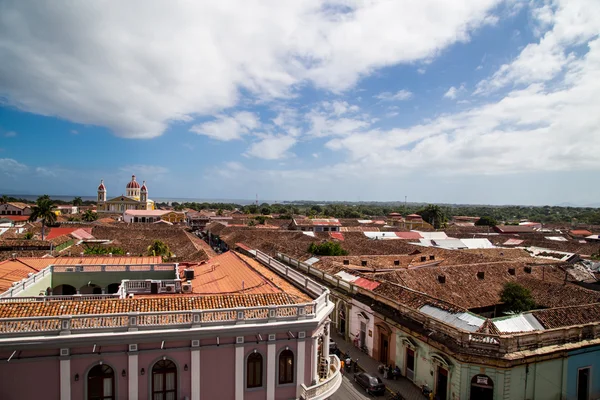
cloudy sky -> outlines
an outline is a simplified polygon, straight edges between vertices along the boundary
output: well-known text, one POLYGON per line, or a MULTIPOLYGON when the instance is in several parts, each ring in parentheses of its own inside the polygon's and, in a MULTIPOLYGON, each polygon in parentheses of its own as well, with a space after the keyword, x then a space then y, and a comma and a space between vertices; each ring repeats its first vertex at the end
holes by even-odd
POLYGON ((101 178, 105 180, 109 196, 121 194, 131 173, 148 182, 150 197, 229 198, 344 200, 400 200, 460 203, 521 204, 598 203, 600 195, 600 6, 599 0, 520 1, 516 0, 326 1, 249 0, 216 2, 80 1, 4 0, 0 6, 0 192, 35 193, 93 195, 101 178))

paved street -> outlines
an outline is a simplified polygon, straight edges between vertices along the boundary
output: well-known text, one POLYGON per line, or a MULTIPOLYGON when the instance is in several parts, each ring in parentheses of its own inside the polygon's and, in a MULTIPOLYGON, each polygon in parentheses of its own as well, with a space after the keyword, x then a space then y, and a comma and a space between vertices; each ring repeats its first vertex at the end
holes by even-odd
POLYGON ((344 375, 343 383, 338 390, 330 399, 333 400, 356 400, 371 399, 369 400, 378 399, 386 399, 389 395, 377 397, 370 396, 366 394, 364 389, 363 389, 352 381, 352 374, 344 375))

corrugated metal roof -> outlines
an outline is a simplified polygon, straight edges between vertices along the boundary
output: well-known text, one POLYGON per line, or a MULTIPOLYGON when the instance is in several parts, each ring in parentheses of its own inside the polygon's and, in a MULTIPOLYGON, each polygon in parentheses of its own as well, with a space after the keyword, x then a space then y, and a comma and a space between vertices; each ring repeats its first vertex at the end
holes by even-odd
POLYGON ((452 313, 442 309, 428 305, 426 305, 420 308, 420 311, 430 316, 462 329, 472 332, 476 331, 482 326, 485 321, 485 319, 476 315, 465 312, 457 313, 452 313))
POLYGON ((493 320, 493 323, 500 332, 504 333, 523 332, 539 330, 543 330, 544 328, 534 316, 530 314, 518 314, 520 315, 515 315, 505 318, 493 320))
POLYGON ((312 265, 317 262, 321 260, 320 259, 316 257, 312 257, 303 262, 310 265, 312 265))
POLYGON ((339 277, 343 280, 348 282, 352 282, 356 281, 359 277, 351 274, 344 271, 341 271, 335 274, 335 275, 339 277))
POLYGON ((392 239, 401 239, 393 232, 363 232, 365 236, 366 236, 371 239, 385 240, 392 239))
POLYGON ((353 282, 356 285, 369 290, 373 290, 379 286, 381 284, 378 282, 373 281, 363 278, 359 278, 353 282))
POLYGON ((419 232, 393 232, 401 239, 421 239, 422 237, 419 232))
POLYGON ((441 240, 427 239, 420 239, 420 244, 431 247, 437 247, 447 249, 464 249, 469 247, 463 243, 460 239, 445 239, 441 240))
POLYGON ((428 239, 441 240, 449 238, 445 232, 422 232, 414 230, 411 232, 418 232, 421 236, 423 238, 428 239))
POLYGON ((507 241, 502 244, 505 245, 519 245, 523 243, 524 241, 525 240, 515 239, 511 239, 513 238, 507 240, 507 241))
POLYGON ((545 239, 553 241, 567 242, 568 240, 565 238, 561 236, 546 236, 545 239))
POLYGON ((374 221, 370 220, 360 220, 361 219, 357 220, 358 223, 362 223, 364 224, 371 223, 374 221))
POLYGON ((330 236, 335 239, 343 241, 344 240, 344 236, 343 233, 339 232, 330 232, 330 236))
POLYGON ((483 238, 475 238, 473 239, 461 239, 462 242, 470 249, 485 249, 492 248, 496 247, 487 239, 483 238))
POLYGON ((302 233, 308 236, 315 237, 315 236, 314 232, 310 231, 302 231, 302 233))

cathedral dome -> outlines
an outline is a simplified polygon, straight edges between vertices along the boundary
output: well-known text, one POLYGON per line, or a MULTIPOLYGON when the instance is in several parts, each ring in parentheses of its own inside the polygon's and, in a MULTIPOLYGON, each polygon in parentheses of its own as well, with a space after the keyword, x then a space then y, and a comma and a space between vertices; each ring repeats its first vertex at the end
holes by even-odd
POLYGON ((139 189, 140 187, 139 183, 136 180, 136 179, 135 175, 132 175, 132 180, 127 184, 126 188, 129 189, 139 189))
POLYGON ((101 182, 98 188, 98 191, 104 191, 106 190, 105 186, 103 182, 103 180, 101 180, 101 182))
POLYGON ((146 182, 144 180, 141 188, 141 192, 147 192, 146 182))

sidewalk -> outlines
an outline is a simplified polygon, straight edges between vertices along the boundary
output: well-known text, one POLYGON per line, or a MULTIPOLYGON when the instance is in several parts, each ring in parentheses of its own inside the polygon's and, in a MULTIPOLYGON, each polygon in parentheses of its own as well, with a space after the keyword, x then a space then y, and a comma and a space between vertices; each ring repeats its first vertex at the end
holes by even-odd
POLYGON ((378 367, 381 363, 359 350, 350 343, 345 341, 344 338, 335 332, 331 332, 331 339, 337 343, 339 350, 343 353, 349 353, 351 358, 354 360, 358 359, 358 364, 360 368, 372 375, 377 376, 382 379, 388 389, 396 393, 400 393, 406 400, 423 400, 427 399, 421 392, 420 388, 403 376, 397 380, 389 379, 383 379, 383 375, 378 372, 378 367))

